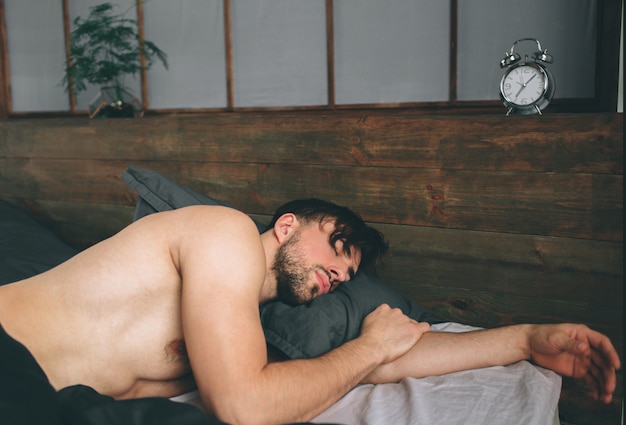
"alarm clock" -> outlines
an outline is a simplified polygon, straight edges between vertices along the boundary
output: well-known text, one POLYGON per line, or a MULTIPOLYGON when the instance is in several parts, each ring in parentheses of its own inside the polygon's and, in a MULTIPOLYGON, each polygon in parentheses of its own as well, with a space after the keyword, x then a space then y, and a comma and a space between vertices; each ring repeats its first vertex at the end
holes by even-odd
POLYGON ((550 70, 546 68, 544 64, 552 63, 555 59, 547 53, 547 49, 542 49, 540 42, 532 38, 523 38, 514 42, 510 50, 500 62, 500 68, 507 68, 500 82, 500 97, 507 110, 507 116, 512 113, 524 115, 542 114, 542 110, 547 106, 554 96, 555 88, 555 80, 550 70), (532 53, 532 62, 525 54, 525 59, 521 62, 521 56, 514 52, 515 46, 522 41, 536 41, 537 50, 532 53))

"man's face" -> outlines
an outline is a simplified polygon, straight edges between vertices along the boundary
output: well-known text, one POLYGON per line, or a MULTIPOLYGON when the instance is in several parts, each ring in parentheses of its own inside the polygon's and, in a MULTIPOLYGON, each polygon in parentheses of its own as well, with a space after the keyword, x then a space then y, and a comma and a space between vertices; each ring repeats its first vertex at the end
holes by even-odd
POLYGON ((360 252, 351 252, 350 257, 343 252, 343 244, 340 240, 335 246, 331 245, 329 237, 334 228, 333 222, 327 222, 321 227, 316 223, 306 225, 297 230, 279 247, 274 260, 273 268, 277 282, 277 297, 288 304, 299 304, 307 302, 318 296, 332 291, 337 285, 350 279, 356 273, 360 260, 360 252))

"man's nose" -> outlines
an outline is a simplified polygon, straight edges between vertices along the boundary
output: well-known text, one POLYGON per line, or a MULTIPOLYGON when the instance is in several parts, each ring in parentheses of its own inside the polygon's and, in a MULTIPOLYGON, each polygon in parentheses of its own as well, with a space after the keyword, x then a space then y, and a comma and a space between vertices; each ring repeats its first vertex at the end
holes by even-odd
POLYGON ((345 282, 347 279, 348 273, 337 266, 331 266, 327 269, 331 277, 331 281, 339 283, 345 282))

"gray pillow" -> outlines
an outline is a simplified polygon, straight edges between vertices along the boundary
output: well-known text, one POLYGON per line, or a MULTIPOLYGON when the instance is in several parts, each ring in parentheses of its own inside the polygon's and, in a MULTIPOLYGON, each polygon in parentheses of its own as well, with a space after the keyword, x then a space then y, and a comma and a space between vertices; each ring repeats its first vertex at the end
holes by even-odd
POLYGON ((75 255, 78 251, 61 241, 49 230, 25 212, 14 207, 4 201, 0 200, 0 285, 10 283, 30 277, 48 270, 75 255))
MULTIPOLYGON (((173 181, 159 172, 148 170, 144 170, 131 166, 127 170, 122 176, 123 180, 138 193, 138 198, 134 218, 136 220, 151 213, 171 210, 193 205, 217 205, 235 208, 235 207, 225 202, 200 193, 178 184, 173 181)), ((260 232, 264 231, 267 226, 253 219, 260 232)))
MULTIPOLYGON (((263 304, 260 308, 261 318, 267 343, 288 358, 308 358, 318 356, 335 348, 359 335, 362 320, 379 305, 385 303, 401 309, 407 315, 418 321, 426 321, 432 324, 442 322, 428 311, 411 300, 404 297, 382 282, 359 271, 354 279, 337 287, 333 292, 319 297, 309 303, 293 307, 278 300, 263 304)), ((233 206, 180 185, 158 172, 130 167, 123 175, 123 179, 138 193, 138 202, 135 214, 135 220, 155 212, 170 210, 192 205, 216 205, 233 206)), ((265 225, 255 221, 260 232, 265 231, 265 225)))

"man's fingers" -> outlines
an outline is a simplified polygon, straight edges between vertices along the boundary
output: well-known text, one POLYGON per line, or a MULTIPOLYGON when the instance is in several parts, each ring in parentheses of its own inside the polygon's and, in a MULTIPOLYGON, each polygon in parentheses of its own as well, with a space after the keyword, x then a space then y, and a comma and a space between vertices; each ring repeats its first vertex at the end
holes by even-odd
POLYGON ((615 370, 605 353, 592 348, 589 356, 578 356, 578 363, 576 367, 580 370, 582 367, 583 378, 587 384, 589 384, 593 391, 594 398, 608 404, 611 400, 616 387, 616 379, 615 370), (589 359, 588 363, 584 360, 589 359))
POLYGON ((620 369, 621 365, 619 357, 614 347, 609 338, 602 334, 593 330, 589 329, 587 337, 589 344, 592 348, 592 350, 596 350, 602 354, 606 358, 608 363, 612 368, 616 369, 620 369))
POLYGON ((592 389, 593 391, 594 398, 598 400, 605 393, 604 386, 604 375, 600 369, 592 363, 588 366, 587 373, 582 377, 592 389))

